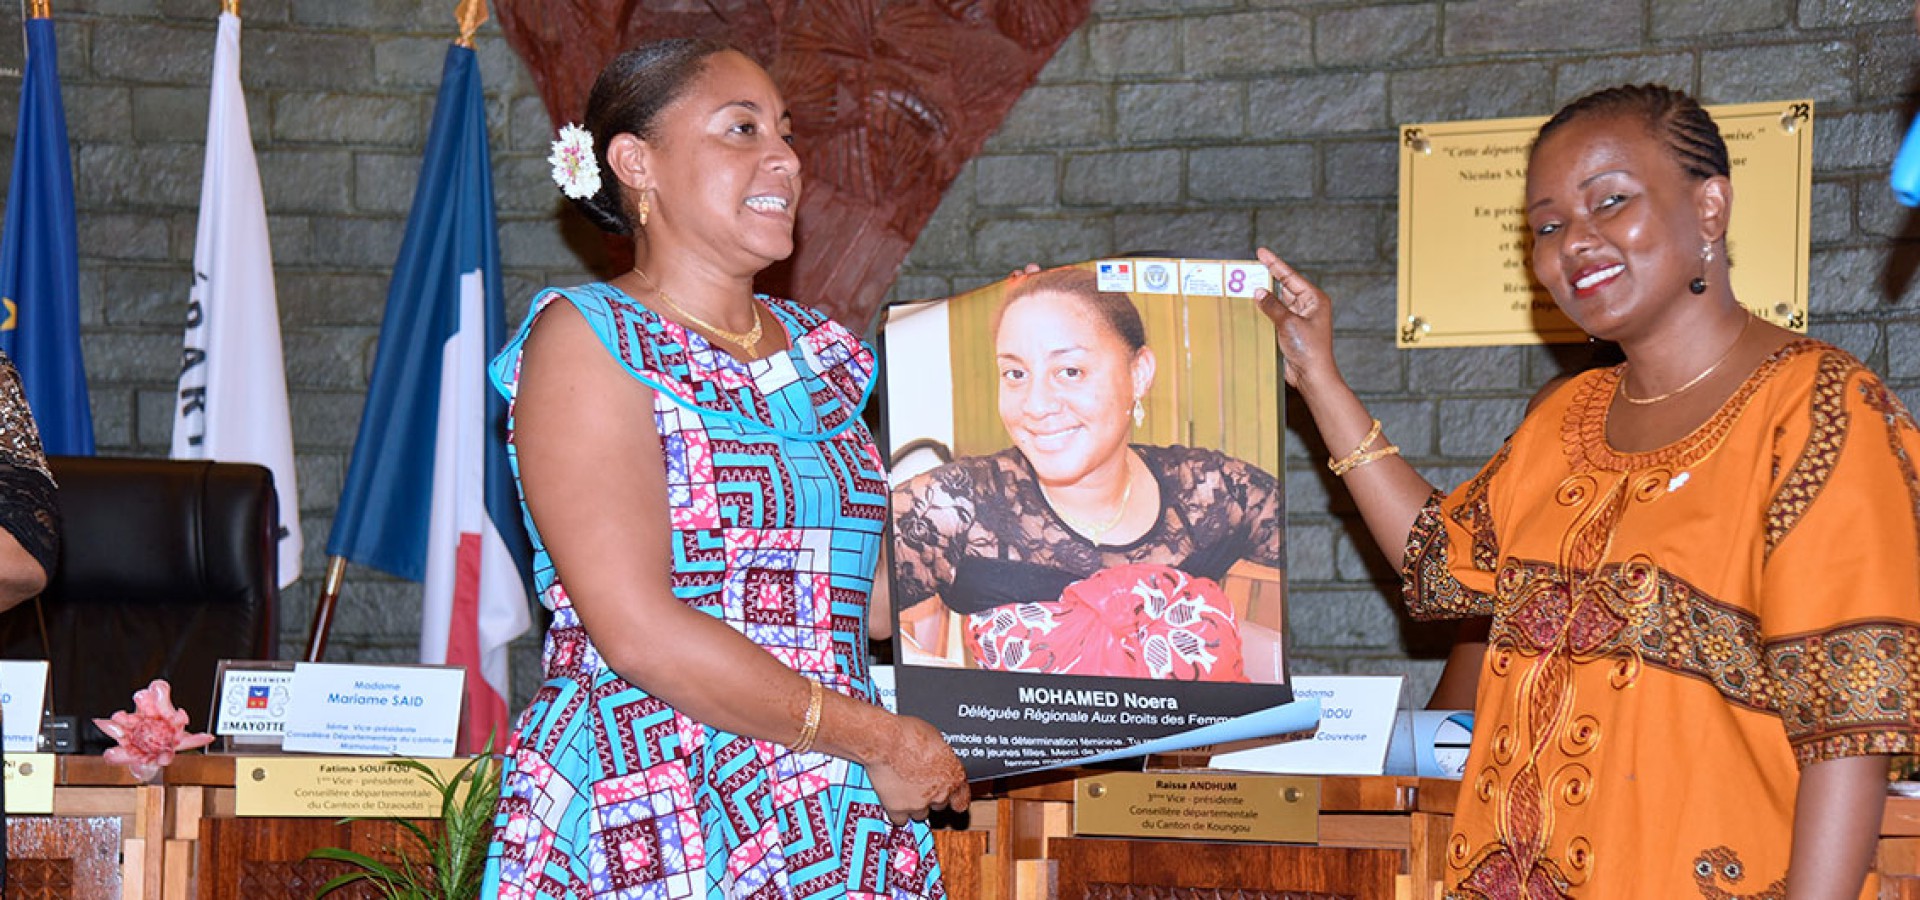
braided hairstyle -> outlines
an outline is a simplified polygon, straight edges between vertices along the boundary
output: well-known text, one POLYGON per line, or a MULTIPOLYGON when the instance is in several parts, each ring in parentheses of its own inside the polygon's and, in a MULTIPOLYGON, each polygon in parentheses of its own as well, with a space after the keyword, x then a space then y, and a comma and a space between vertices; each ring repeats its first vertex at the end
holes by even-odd
POLYGON ((605 154, 610 140, 621 133, 629 133, 648 141, 656 140, 660 113, 681 97, 694 79, 704 71, 708 57, 732 48, 711 40, 682 38, 651 42, 621 53, 600 72, 589 96, 583 123, 593 138, 595 159, 604 174, 599 192, 587 198, 572 201, 585 217, 604 231, 630 236, 634 229, 621 183, 613 176, 605 154))
POLYGON ((1588 94, 1567 104, 1539 129, 1533 145, 1535 151, 1549 135, 1576 120, 1605 117, 1629 117, 1639 119, 1656 139, 1663 141, 1681 169, 1695 180, 1730 176, 1729 152, 1716 124, 1696 100, 1684 92, 1657 84, 1640 84, 1611 87, 1588 94))

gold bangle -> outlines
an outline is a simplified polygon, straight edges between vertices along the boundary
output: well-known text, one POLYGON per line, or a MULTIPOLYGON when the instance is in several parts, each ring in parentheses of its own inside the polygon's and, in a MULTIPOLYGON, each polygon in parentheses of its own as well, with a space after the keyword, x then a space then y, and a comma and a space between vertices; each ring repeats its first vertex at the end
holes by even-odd
POLYGON ((1389 444, 1379 449, 1359 454, 1340 461, 1337 466, 1332 466, 1333 472, 1338 476, 1343 476, 1354 469, 1366 464, 1388 456, 1399 455, 1401 451, 1396 445, 1389 444))
POLYGON ((1376 418, 1371 420, 1370 430, 1354 450, 1341 459, 1328 458, 1327 466, 1337 476, 1343 476, 1356 467, 1383 457, 1399 453, 1399 448, 1389 443, 1381 449, 1372 451, 1367 450, 1382 435, 1382 423, 1376 418))
POLYGON ((805 712, 800 735, 788 748, 794 753, 804 753, 810 750, 817 736, 822 716, 824 690, 820 682, 808 678, 809 694, 809 701, 805 712))

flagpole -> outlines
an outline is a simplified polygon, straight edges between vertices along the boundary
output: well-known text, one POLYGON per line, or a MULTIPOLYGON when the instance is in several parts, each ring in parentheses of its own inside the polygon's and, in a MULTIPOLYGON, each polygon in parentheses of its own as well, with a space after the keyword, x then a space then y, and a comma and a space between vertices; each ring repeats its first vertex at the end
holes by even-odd
POLYGON ((321 594, 316 603, 304 660, 311 663, 322 661, 332 620, 344 579, 348 559, 343 556, 329 556, 328 566, 321 594))
POLYGON ((463 48, 474 49, 473 38, 478 29, 487 21, 489 14, 486 0, 460 0, 455 12, 455 16, 460 28, 460 35, 454 42, 463 48))
MULTIPOLYGON (((328 634, 342 588, 348 559, 342 555, 330 556, 322 591, 316 603, 305 653, 305 661, 319 663, 324 655, 328 634)), ((489 17, 486 0, 460 0, 455 11, 455 17, 461 33, 454 43, 468 49, 473 49, 473 36, 489 17)), ((222 0, 223 8, 237 15, 240 0, 222 0)), ((33 0, 42 4, 48 0, 33 0)))
POLYGON ((222 13, 234 15, 237 19, 240 15, 241 0, 221 0, 222 13))
POLYGON ((29 0, 29 5, 28 18, 39 19, 51 18, 51 11, 50 0, 29 0))

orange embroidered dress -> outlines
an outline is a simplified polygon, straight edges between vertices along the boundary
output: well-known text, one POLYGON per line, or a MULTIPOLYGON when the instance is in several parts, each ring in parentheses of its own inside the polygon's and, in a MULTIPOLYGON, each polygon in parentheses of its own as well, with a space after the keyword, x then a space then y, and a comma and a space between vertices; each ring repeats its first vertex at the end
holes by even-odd
POLYGON ((1799 770, 1813 762, 1856 755, 1915 752, 1920 720, 1920 436, 1913 419, 1880 380, 1842 350, 1803 339, 1775 353, 1691 436, 1655 452, 1616 454, 1605 441, 1606 412, 1622 370, 1589 371, 1548 399, 1472 482, 1427 506, 1415 524, 1406 559, 1406 595, 1416 617, 1492 615, 1493 625, 1476 706, 1476 731, 1448 853, 1448 898, 1594 898, 1777 897, 1783 895, 1799 770))

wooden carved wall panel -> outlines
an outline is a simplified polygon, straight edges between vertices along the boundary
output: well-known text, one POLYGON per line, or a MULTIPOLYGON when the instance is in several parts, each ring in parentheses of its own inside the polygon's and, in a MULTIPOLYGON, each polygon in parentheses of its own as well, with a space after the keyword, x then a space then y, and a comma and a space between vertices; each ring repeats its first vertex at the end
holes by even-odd
MULTIPOLYGON (((306 858, 312 850, 322 847, 342 847, 393 863, 390 847, 413 845, 399 825, 384 821, 359 821, 345 823, 332 819, 278 818, 213 818, 201 820, 196 897, 202 900, 310 900, 324 881, 350 870, 345 864, 306 858)), ((362 885, 329 894, 329 900, 369 900, 379 895, 362 885)), ((419 822, 432 835, 437 835, 439 821, 419 822)))
POLYGON ((1356 895, 1349 893, 1307 892, 1297 891, 1273 891, 1233 888, 1199 888, 1128 884, 1121 885, 1095 882, 1088 884, 1084 895, 1087 900, 1361 900, 1356 895))
MULTIPOLYGON (((344 864, 317 860, 286 861, 250 860, 240 864, 237 896, 262 900, 293 900, 318 896, 319 890, 328 880, 352 870, 344 864)), ((369 888, 357 887, 339 891, 339 900, 371 900, 376 896, 369 888)))
POLYGON ((1338 898, 1384 898, 1394 896, 1396 877, 1406 869, 1406 853, 1401 850, 1258 844, 1236 844, 1178 841, 1060 838, 1049 841, 1048 853, 1057 863, 1057 900, 1334 900, 1338 898))
MULTIPOLYGON (((511 0, 494 0, 506 39, 528 64, 555 125, 581 119, 587 95, 600 68, 622 49, 664 37, 697 36, 726 41, 754 57, 774 75, 792 110, 805 179, 794 258, 763 276, 762 289, 811 302, 858 330, 871 318, 915 240, 952 181, 992 134, 1056 49, 1087 18, 1090 0, 511 0)), ((612 269, 625 269, 625 246, 620 245, 612 269)))
POLYGON ((120 868, 124 822, 118 816, 84 817, 9 816, 5 822, 8 852, 5 900, 118 900, 123 892, 120 868))
POLYGON ((75 896, 75 880, 72 859, 24 859, 8 861, 5 900, 68 900, 75 896))

